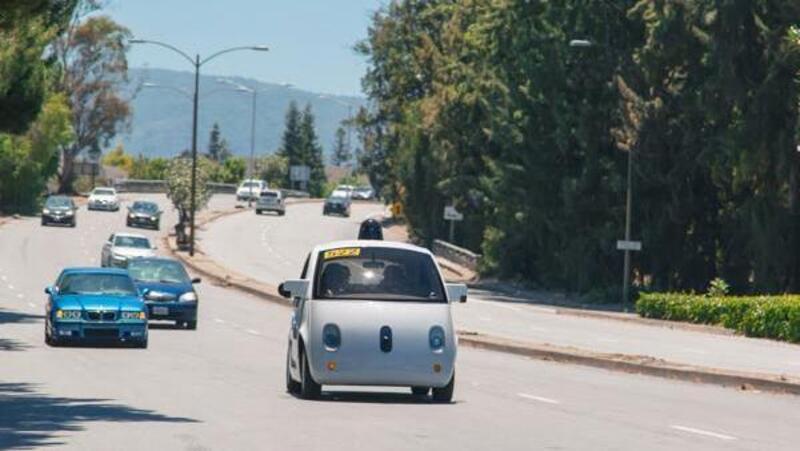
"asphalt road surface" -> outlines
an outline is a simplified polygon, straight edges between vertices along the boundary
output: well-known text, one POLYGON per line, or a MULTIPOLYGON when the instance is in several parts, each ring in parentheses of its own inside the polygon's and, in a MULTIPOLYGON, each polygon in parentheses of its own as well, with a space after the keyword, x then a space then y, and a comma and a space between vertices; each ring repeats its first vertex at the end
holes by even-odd
MULTIPOLYGON (((743 371, 800 376, 800 346, 772 341, 719 335, 592 318, 559 315, 554 308, 530 305, 492 293, 472 292, 469 303, 455 306, 455 318, 460 329, 536 343, 549 343, 608 353, 645 355, 680 363, 743 371)), ((320 203, 289 205, 286 216, 257 216, 251 212, 229 216, 209 224, 208 229, 200 235, 204 252, 226 267, 253 278, 276 286, 285 279, 298 277, 307 254, 314 245, 326 241, 355 238, 360 222, 366 217, 378 214, 384 209, 380 204, 354 204, 352 218, 322 217, 320 203)))
MULTIPOLYGON (((665 449, 796 449, 800 410, 797 397, 747 392, 615 373, 462 348, 459 357, 455 402, 445 406, 412 399, 404 390, 357 390, 335 387, 318 402, 301 401, 283 392, 284 362, 289 309, 205 283, 200 285, 200 318, 197 332, 153 326, 148 350, 101 347, 49 348, 43 342, 44 287, 52 282, 63 266, 98 264, 101 243, 111 232, 125 230, 123 213, 88 212, 80 210, 77 228, 40 228, 37 217, 15 221, 0 228, 0 449, 157 450, 249 450, 346 450, 357 449, 396 450, 665 449)), ((214 198, 214 205, 233 201, 227 198, 214 198)))

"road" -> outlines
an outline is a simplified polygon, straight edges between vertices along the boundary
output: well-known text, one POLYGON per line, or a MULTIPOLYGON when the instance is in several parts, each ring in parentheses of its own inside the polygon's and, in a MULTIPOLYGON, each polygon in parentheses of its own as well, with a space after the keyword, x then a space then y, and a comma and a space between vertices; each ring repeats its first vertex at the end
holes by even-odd
MULTIPOLYGON (((557 309, 532 305, 494 293, 479 292, 473 294, 467 304, 456 306, 455 315, 459 328, 496 336, 538 343, 546 343, 616 354, 644 355, 679 363, 751 372, 791 375, 800 378, 800 346, 772 341, 720 335, 559 314, 557 309)), ((208 230, 201 234, 203 250, 221 265, 253 278, 276 286, 285 279, 298 277, 307 253, 316 243, 339 239, 352 239, 357 232, 359 223, 366 217, 380 213, 383 207, 377 204, 355 204, 352 218, 322 217, 320 204, 301 204, 288 207, 287 216, 256 216, 250 212, 225 217, 208 225, 208 230)))
MULTIPOLYGON (((0 449, 29 449, 42 448, 87 450, 184 449, 188 450, 303 449, 344 450, 366 448, 385 450, 432 449, 482 450, 579 449, 735 449, 795 449, 800 414, 796 397, 748 392, 545 362, 464 348, 460 350, 455 403, 438 405, 412 399, 401 390, 359 391, 336 387, 317 402, 301 401, 283 392, 285 344, 289 313, 286 308, 207 283, 199 285, 201 308, 197 332, 153 326, 148 350, 109 348, 49 348, 43 344, 43 287, 51 283, 63 266, 97 264, 102 241, 112 232, 125 229, 123 213, 88 212, 80 210, 78 228, 40 228, 37 218, 26 218, 0 227, 0 449)), ((216 196, 211 203, 222 207, 232 200, 216 196)), ((162 196, 137 196, 156 199, 164 205, 162 196)))

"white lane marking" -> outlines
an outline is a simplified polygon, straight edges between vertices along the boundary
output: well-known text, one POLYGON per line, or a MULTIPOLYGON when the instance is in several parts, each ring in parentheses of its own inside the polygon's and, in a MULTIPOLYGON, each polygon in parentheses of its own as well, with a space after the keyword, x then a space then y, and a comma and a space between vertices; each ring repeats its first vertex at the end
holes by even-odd
POLYGON ((13 291, 14 289, 15 291, 15 287, 13 285, 9 284, 8 287, 8 289, 13 291))
POLYGON ((225 323, 225 321, 221 319, 217 318, 214 319, 214 320, 216 323, 223 324, 225 323))
POLYGON ((36 304, 35 304, 31 302, 29 302, 28 305, 32 308, 37 308, 36 304))
POLYGON ((671 425, 670 428, 684 432, 725 440, 730 441, 737 440, 737 438, 732 436, 715 432, 684 426, 678 425, 671 425))
POLYGON ((537 396, 524 393, 518 393, 518 396, 525 399, 549 404, 553 404, 555 405, 560 404, 560 401, 553 399, 537 396))
POLYGON ((250 329, 246 330, 246 332, 250 334, 260 336, 261 334, 257 331, 250 329))
POLYGON ((23 299, 24 297, 25 296, 21 293, 17 294, 17 296, 19 299, 23 299))

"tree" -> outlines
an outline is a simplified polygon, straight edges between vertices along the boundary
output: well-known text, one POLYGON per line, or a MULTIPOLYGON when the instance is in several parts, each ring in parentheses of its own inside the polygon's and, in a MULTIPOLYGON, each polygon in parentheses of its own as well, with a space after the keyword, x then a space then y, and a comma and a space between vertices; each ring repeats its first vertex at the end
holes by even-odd
POLYGON ((134 160, 132 156, 126 153, 122 144, 119 142, 115 148, 104 156, 102 160, 103 165, 119 168, 127 174, 130 174, 134 165, 134 160))
POLYGON ((21 134, 25 132, 30 124, 37 116, 48 94, 47 80, 53 67, 53 59, 43 58, 46 47, 66 28, 79 0, 6 0, 3 4, 0 19, 0 132, 21 134))
POLYGON ((305 164, 305 160, 302 154, 302 150, 300 125, 302 116, 296 104, 293 100, 289 105, 285 118, 285 127, 282 138, 281 146, 277 154, 284 158, 287 163, 284 186, 292 187, 289 170, 290 166, 305 164))
POLYGON ((213 161, 220 163, 225 162, 232 154, 229 148, 228 142, 222 137, 218 123, 215 122, 210 133, 208 152, 209 158, 213 161))
POLYGON ((302 163, 310 167, 310 176, 308 184, 308 192, 313 196, 322 196, 324 190, 326 179, 322 148, 319 144, 315 128, 315 118, 310 104, 308 104, 303 112, 300 127, 300 152, 302 156, 302 163))
POLYGON ((98 156, 102 147, 106 146, 129 117, 130 109, 128 100, 122 97, 119 91, 122 85, 127 82, 126 43, 130 36, 130 31, 106 16, 92 16, 81 21, 82 17, 76 13, 73 23, 61 37, 54 42, 54 50, 62 70, 56 89, 67 94, 73 117, 72 122, 76 135, 74 142, 62 150, 59 183, 61 192, 72 192, 74 159, 84 151, 98 156))
POLYGON ((133 179, 148 180, 165 180, 170 161, 165 158, 160 157, 152 158, 147 158, 140 154, 134 161, 130 172, 129 177, 133 179))
MULTIPOLYGON (((192 160, 187 158, 175 158, 169 162, 166 175, 167 195, 178 213, 179 221, 179 226, 183 227, 189 222, 191 209, 191 190, 192 160)), ((211 182, 212 164, 207 158, 199 158, 197 163, 195 202, 196 212, 205 208, 212 194, 208 187, 208 182, 211 182)))
POLYGON ((288 169, 288 162, 285 156, 277 155, 268 155, 256 161, 256 174, 258 174, 259 178, 266 181, 270 187, 279 188, 289 186, 285 185, 288 169))
POLYGON ((352 156, 346 140, 346 132, 344 128, 340 126, 336 132, 332 155, 332 161, 335 166, 339 167, 350 162, 352 156))

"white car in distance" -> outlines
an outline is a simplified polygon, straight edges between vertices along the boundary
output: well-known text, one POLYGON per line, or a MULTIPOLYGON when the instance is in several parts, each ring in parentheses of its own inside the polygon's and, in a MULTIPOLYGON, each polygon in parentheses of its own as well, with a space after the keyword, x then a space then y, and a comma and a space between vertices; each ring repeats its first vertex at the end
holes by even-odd
POLYGON ((104 243, 101 253, 101 267, 117 267, 126 268, 130 260, 135 258, 150 257, 155 256, 155 246, 151 245, 149 239, 143 235, 126 233, 114 233, 109 237, 108 241, 104 243))
POLYGON ((292 300, 294 308, 289 335, 286 365, 286 390, 307 400, 320 397, 322 385, 397 386, 410 388, 413 395, 426 398, 431 391, 435 402, 451 402, 455 383, 455 363, 458 343, 451 312, 451 303, 466 302, 467 288, 462 284, 446 284, 432 254, 426 249, 403 243, 358 240, 332 243, 316 247, 310 254, 300 279, 285 281, 279 288, 280 294, 292 300))
POLYGON ((268 189, 267 183, 261 180, 249 179, 242 182, 237 189, 236 194, 237 201, 256 201, 260 196, 262 191, 268 189))
POLYGON ((88 210, 120 211, 120 204, 118 195, 115 189, 110 187, 97 187, 89 194, 87 205, 88 210))

